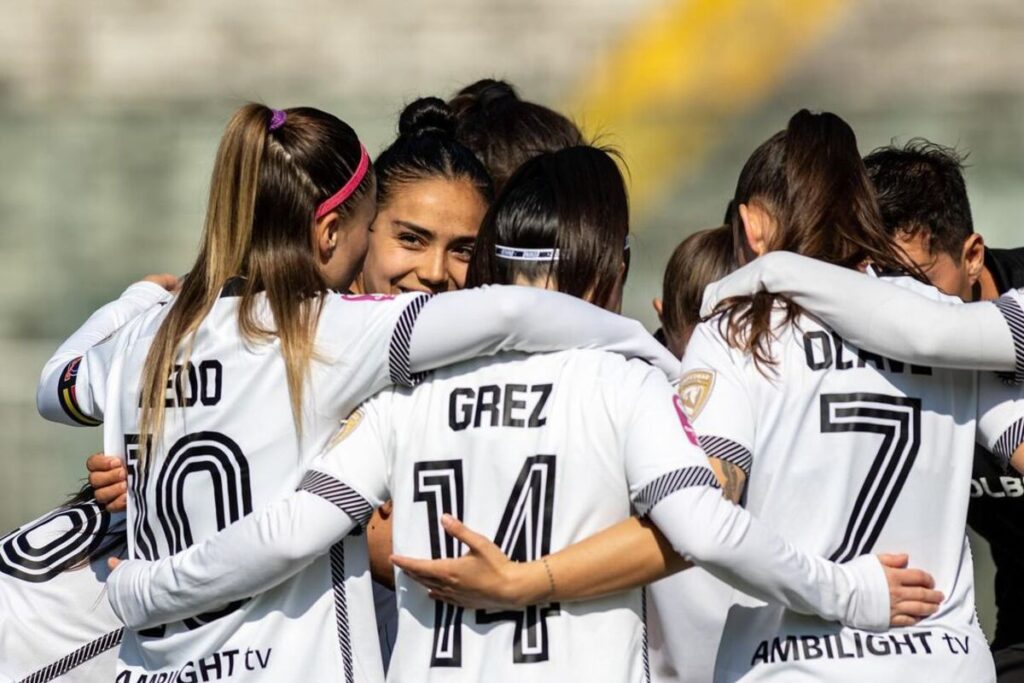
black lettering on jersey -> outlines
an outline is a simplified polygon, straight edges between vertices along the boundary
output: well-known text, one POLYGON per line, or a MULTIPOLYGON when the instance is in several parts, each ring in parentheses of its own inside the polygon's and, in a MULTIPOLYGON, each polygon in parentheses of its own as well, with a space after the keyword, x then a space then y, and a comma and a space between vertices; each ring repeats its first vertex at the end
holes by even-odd
POLYGON ((474 427, 481 427, 481 415, 486 412, 490 414, 490 426, 498 426, 500 417, 498 406, 501 398, 501 387, 494 385, 487 385, 479 388, 477 396, 476 411, 474 422, 474 427))
MULTIPOLYGON (((164 402, 165 407, 191 407, 199 403, 204 406, 212 406, 218 404, 221 399, 223 384, 223 366, 218 360, 204 360, 197 366, 190 362, 184 365, 176 364, 172 367, 166 386, 164 402)), ((139 408, 142 408, 142 397, 140 393, 139 408)))
POLYGON ((531 427, 540 427, 546 425, 546 417, 542 417, 542 413, 553 389, 553 385, 549 384, 531 386, 531 393, 540 394, 539 398, 530 416, 528 426, 531 427))
POLYGON ((517 399, 517 394, 521 396, 527 391, 527 386, 519 384, 510 384, 505 386, 505 391, 503 407, 503 426, 522 427, 525 425, 525 420, 514 415, 514 410, 525 410, 527 404, 525 400, 517 399))
MULTIPOLYGON (((876 353, 848 345, 841 336, 834 332, 828 333, 821 330, 812 330, 803 333, 803 343, 807 367, 813 371, 828 370, 846 370, 870 366, 879 371, 900 374, 905 373, 907 368, 905 363, 886 358, 876 353), (846 354, 856 355, 856 362, 846 354)), ((912 374, 923 375, 932 375, 932 368, 910 364, 909 369, 912 374)))
POLYGON ((836 354, 835 358, 836 362, 836 368, 842 370, 850 369, 854 365, 852 360, 846 360, 843 358, 844 346, 843 341, 837 333, 832 332, 832 337, 835 347, 836 354))
POLYGON ((858 360, 857 367, 863 368, 870 364, 877 370, 882 372, 886 371, 884 360, 881 355, 862 349, 857 350, 858 360))
POLYGON ((454 431, 461 431, 468 428, 497 427, 537 428, 546 425, 545 409, 553 389, 552 383, 529 386, 522 384, 487 385, 476 388, 460 387, 451 391, 448 404, 448 425, 454 431))
POLYGON ((475 392, 472 388, 461 387, 453 390, 450 395, 449 402, 449 426, 454 431, 460 431, 466 429, 472 423, 473 413, 473 406, 475 398, 475 392))
POLYGON ((833 363, 832 348, 827 334, 823 331, 810 331, 804 333, 804 347, 806 360, 808 367, 812 370, 821 370, 830 368, 833 363))

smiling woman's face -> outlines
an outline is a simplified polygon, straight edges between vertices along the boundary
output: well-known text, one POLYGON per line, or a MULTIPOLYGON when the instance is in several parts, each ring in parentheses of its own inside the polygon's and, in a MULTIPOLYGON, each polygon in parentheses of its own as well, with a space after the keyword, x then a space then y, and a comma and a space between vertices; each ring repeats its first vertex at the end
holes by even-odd
POLYGON ((469 181, 429 178, 401 185, 393 190, 386 205, 381 205, 371 228, 369 249, 359 281, 362 292, 396 294, 409 291, 442 292, 463 287, 476 235, 487 209, 486 201, 469 181))

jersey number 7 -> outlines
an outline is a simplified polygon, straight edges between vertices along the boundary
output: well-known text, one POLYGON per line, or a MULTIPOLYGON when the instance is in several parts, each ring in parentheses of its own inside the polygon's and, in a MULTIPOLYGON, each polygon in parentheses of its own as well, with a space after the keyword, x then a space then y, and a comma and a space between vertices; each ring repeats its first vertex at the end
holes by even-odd
POLYGON ((871 551, 909 475, 919 451, 921 431, 921 399, 871 393, 851 393, 847 394, 825 394, 821 396, 821 429, 822 433, 857 432, 882 434, 881 443, 857 497, 841 543, 828 559, 837 562, 845 562, 871 551))
MULTIPOLYGON (((513 561, 529 561, 538 559, 549 553, 555 485, 556 457, 552 455, 535 455, 525 460, 509 497, 494 542, 513 561)), ((462 554, 461 544, 445 533, 441 524, 441 517, 445 512, 463 520, 464 500, 462 460, 418 462, 414 466, 414 501, 426 503, 432 555, 433 559, 454 558, 462 554)), ((514 621, 513 660, 516 664, 547 661, 549 657, 547 616, 560 614, 558 602, 547 605, 534 605, 522 610, 507 610, 492 612, 476 610, 477 624, 514 621)), ((435 606, 434 634, 431 661, 431 667, 461 667, 461 632, 463 609, 438 601, 435 606)))

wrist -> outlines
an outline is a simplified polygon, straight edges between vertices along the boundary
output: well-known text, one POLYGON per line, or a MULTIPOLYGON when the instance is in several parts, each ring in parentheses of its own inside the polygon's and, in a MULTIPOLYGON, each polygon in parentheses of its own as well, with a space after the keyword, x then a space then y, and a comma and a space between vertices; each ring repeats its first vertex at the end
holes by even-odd
POLYGON ((511 578, 506 584, 509 588, 507 598, 514 607, 521 608, 542 602, 550 598, 553 593, 551 575, 543 560, 510 564, 511 578))

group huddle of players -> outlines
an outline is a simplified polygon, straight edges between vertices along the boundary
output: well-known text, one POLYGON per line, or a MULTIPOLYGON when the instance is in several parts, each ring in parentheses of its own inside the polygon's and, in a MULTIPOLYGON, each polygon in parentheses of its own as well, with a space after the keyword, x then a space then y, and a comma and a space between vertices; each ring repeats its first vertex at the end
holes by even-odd
POLYGON ((722 226, 690 235, 672 254, 665 274, 657 339, 619 312, 630 260, 628 199, 614 153, 591 145, 566 116, 520 98, 508 83, 484 79, 449 99, 421 98, 401 112, 397 138, 373 160, 353 129, 337 117, 313 108, 241 107, 228 123, 217 152, 200 250, 186 276, 151 275, 93 314, 46 362, 36 398, 42 417, 70 425, 103 427, 103 452, 88 459, 90 484, 70 502, 0 538, 0 680, 153 683, 225 681, 735 681, 996 681, 1024 675, 1018 510, 1024 447, 1024 251, 991 250, 974 231, 959 155, 922 139, 860 155, 852 128, 836 114, 801 111, 754 151, 742 169, 722 226), (990 649, 976 616, 967 519, 990 540, 997 565, 998 626, 990 649))

